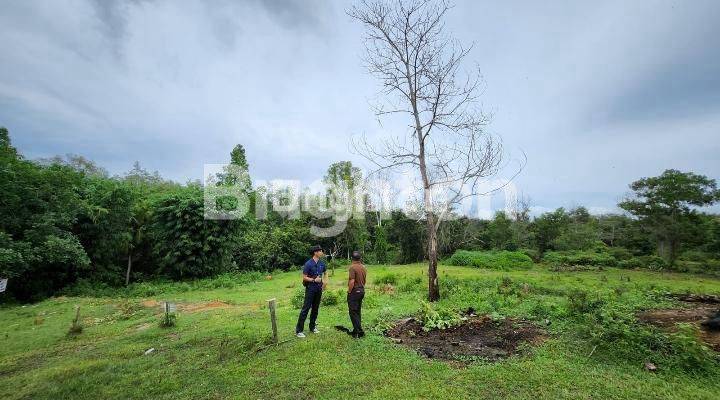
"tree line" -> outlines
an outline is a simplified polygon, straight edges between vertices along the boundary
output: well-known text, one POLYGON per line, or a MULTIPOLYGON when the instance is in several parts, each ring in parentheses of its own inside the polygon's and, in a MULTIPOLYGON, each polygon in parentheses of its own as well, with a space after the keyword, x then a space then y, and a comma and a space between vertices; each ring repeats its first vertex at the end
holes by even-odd
MULTIPOLYGON (((206 219, 203 188, 199 182, 175 183, 143 169, 138 163, 126 174, 111 177, 105 170, 80 155, 28 161, 12 146, 8 130, 0 127, 0 278, 9 278, 7 298, 31 301, 54 295, 66 287, 82 281, 121 286, 133 282, 160 279, 181 280, 212 276, 226 272, 287 270, 304 263, 310 245, 320 244, 334 256, 333 264, 347 258, 350 250, 363 250, 367 263, 409 263, 427 260, 427 223, 396 209, 386 218, 380 218, 377 211, 363 210, 364 218, 350 218, 345 229, 335 237, 315 237, 309 227, 332 224, 331 218, 321 218, 301 209, 294 219, 269 208, 261 220, 251 211, 239 219, 221 220, 206 219)), ((651 256, 659 258, 665 268, 684 269, 691 263, 701 269, 720 268, 720 217, 697 210, 720 200, 715 181, 700 175, 669 170, 657 177, 645 178, 631 184, 633 194, 618 205, 628 213, 594 216, 584 206, 568 210, 561 208, 532 218, 527 201, 518 201, 510 212, 497 212, 490 221, 462 216, 440 222, 437 235, 437 254, 442 260, 458 250, 521 250, 539 262, 547 251, 612 251, 620 258, 651 256)), ((217 185, 239 185, 248 195, 251 210, 267 199, 267 188, 253 188, 249 175, 226 173, 217 185)), ((325 177, 327 183, 345 182, 345 188, 357 184, 363 174, 348 161, 331 164, 325 177)), ((248 167, 243 147, 239 144, 230 153, 230 163, 246 171, 248 167)))

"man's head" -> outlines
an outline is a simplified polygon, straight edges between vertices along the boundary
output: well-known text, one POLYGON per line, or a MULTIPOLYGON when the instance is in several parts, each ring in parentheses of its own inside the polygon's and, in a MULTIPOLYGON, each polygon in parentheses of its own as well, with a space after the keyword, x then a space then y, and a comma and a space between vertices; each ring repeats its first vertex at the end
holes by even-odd
POLYGON ((323 255, 323 251, 321 246, 317 245, 314 245, 310 250, 312 256, 315 257, 322 257, 323 255))
POLYGON ((360 251, 353 251, 351 256, 353 261, 361 261, 362 257, 360 251))

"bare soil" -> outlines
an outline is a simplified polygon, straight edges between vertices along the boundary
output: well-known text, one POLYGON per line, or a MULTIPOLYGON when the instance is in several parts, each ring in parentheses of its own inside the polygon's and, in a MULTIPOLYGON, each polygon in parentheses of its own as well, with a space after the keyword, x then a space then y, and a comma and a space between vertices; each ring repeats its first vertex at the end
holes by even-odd
MULTIPOLYGON (((176 306, 178 311, 186 313, 191 313, 207 311, 215 309, 219 309, 232 308, 233 305, 222 301, 217 300, 208 302, 186 303, 178 303, 176 306)), ((141 302, 141 306, 148 308, 162 308, 162 303, 155 300, 145 300, 141 302)))
POLYGON ((489 361, 497 361, 511 356, 520 353, 521 344, 537 345, 546 339, 545 332, 528 321, 511 319, 506 319, 502 321, 493 321, 487 316, 476 317, 472 316, 461 325, 443 330, 424 331, 420 322, 413 319, 400 320, 397 325, 388 331, 387 335, 397 343, 411 348, 426 357, 452 361, 472 361, 478 359, 483 359, 489 361))
POLYGON ((689 295, 673 296, 680 300, 683 304, 683 308, 663 309, 650 310, 642 312, 637 315, 640 321, 656 326, 671 332, 677 331, 677 324, 682 323, 688 323, 694 325, 699 328, 700 335, 700 339, 710 347, 716 351, 720 352, 720 331, 712 331, 703 326, 702 322, 707 321, 720 310, 720 302, 717 296, 689 295))
POLYGON ((216 300, 211 302, 203 303, 194 303, 178 304, 177 306, 178 310, 184 312, 188 313, 201 312, 216 309, 232 308, 232 305, 222 301, 216 300))

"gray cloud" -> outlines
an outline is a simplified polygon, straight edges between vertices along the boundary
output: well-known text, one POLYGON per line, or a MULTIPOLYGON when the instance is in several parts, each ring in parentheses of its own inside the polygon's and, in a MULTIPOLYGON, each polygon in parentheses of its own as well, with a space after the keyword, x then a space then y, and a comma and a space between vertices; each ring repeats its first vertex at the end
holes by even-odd
MULTIPOLYGON (((173 1, 160 0, 49 2, 39 1, 6 2, 0 12, 0 43, 4 58, 0 66, 0 125, 7 125, 20 151, 32 158, 72 152, 87 155, 116 174, 130 169, 134 160, 179 181, 201 177, 203 163, 224 162, 235 142, 246 145, 253 175, 262 178, 300 178, 308 181, 321 177, 329 162, 345 159, 363 162, 348 152, 348 140, 353 133, 381 134, 399 128, 388 123, 381 130, 366 103, 376 93, 377 85, 361 68, 361 31, 344 13, 345 3, 312 1, 173 1)), ((523 150, 529 161, 517 183, 539 209, 583 204, 598 210, 612 208, 634 178, 662 173, 665 168, 687 169, 719 178, 720 128, 720 54, 717 50, 720 31, 715 21, 720 5, 714 1, 645 0, 599 2, 458 2, 447 24, 462 41, 477 43, 471 58, 480 65, 488 85, 482 104, 496 116, 489 130, 500 135, 515 160, 523 150)))

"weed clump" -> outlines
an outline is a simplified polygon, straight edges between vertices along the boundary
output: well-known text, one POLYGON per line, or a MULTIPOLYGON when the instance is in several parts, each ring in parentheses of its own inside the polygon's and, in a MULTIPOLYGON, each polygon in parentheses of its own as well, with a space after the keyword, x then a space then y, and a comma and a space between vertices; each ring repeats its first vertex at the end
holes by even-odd
POLYGON ((391 285, 396 286, 399 280, 398 276, 396 274, 392 273, 388 273, 380 276, 373 281, 377 285, 391 285))
POLYGON ((423 301, 418 320, 423 324, 423 330, 428 331, 435 329, 443 330, 460 324, 463 320, 462 316, 456 311, 448 307, 423 301))

